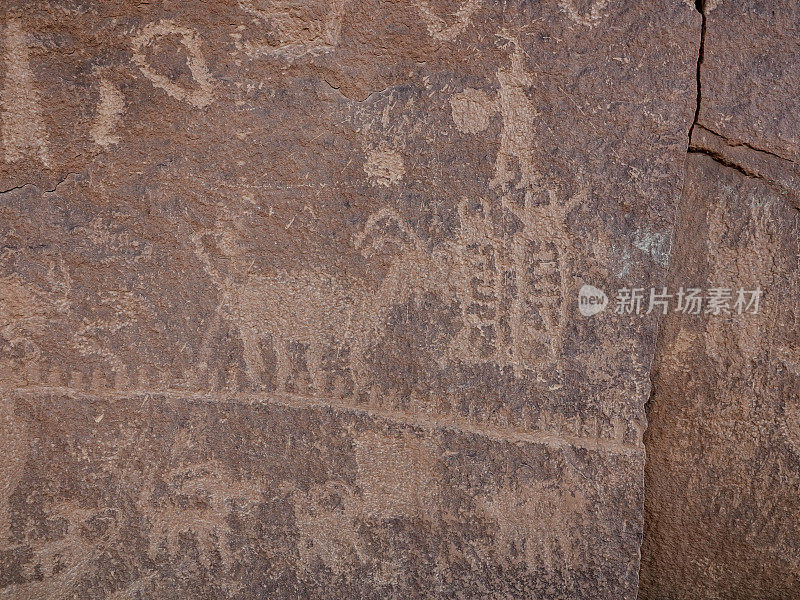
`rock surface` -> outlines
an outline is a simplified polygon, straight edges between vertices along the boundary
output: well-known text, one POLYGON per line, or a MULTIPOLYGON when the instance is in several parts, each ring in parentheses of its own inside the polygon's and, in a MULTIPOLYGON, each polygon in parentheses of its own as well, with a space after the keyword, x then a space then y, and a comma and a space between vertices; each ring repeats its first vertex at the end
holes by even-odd
POLYGON ((694 125, 668 280, 673 289, 679 286, 760 288, 764 291, 759 314, 690 317, 672 314, 662 322, 653 373, 654 391, 648 413, 645 535, 642 550, 641 598, 763 599, 800 597, 800 533, 797 516, 800 505, 800 314, 797 301, 800 267, 800 197, 798 193, 798 71, 797 4, 792 2, 706 2, 698 119, 694 125))
POLYGON ((800 33, 800 6, 790 0, 732 2, 728 0, 704 0, 705 29, 701 70, 701 99, 698 117, 700 124, 731 141, 773 153, 796 162, 800 157, 800 122, 797 117, 800 112, 800 73, 797 68, 800 33))
POLYGON ((670 314, 662 324, 654 373, 654 392, 648 415, 646 501, 646 533, 642 550, 641 598, 790 598, 800 596, 800 533, 796 516, 800 506, 797 471, 800 466, 800 436, 797 292, 800 250, 800 212, 762 180, 750 177, 701 153, 694 153, 687 162, 687 178, 669 279, 671 286, 760 288, 764 291, 758 314, 697 315, 670 314))
POLYGON ((706 2, 698 111, 687 156, 688 133, 697 107, 701 20, 693 2, 418 0, 387 2, 349 0, 105 3, 8 0, 0 10, 0 387, 0 449, 0 598, 363 597, 635 598, 643 527, 645 410, 656 346, 657 313, 580 315, 576 299, 584 284, 606 291, 667 285, 760 284, 765 291, 761 315, 664 318, 652 400, 642 592, 654 598, 796 596, 797 368, 797 238, 796 8, 789 4, 706 2))

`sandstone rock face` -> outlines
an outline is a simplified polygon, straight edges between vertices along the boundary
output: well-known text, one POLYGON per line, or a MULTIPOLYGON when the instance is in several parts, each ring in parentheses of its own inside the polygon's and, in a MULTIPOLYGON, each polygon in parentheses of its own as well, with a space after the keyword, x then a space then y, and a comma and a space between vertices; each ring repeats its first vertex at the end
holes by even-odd
POLYGON ((795 2, 780 0, 766 3, 753 0, 734 2, 723 0, 705 0, 705 30, 701 71, 701 95, 699 123, 732 141, 776 154, 796 162, 800 155, 800 123, 797 118, 800 107, 800 74, 797 69, 799 6, 795 2))
MULTIPOLYGON (((2 8, 0 215, 0 448, 0 598, 382 598, 386 597, 635 598, 643 523, 644 427, 657 315, 580 315, 576 299, 584 284, 603 290, 664 284, 696 95, 696 69, 701 19, 691 2, 420 0, 389 2, 343 0, 113 3, 7 1, 2 8)), ((759 216, 742 208, 723 213, 756 232, 759 216)), ((788 265, 792 258, 777 247, 757 253, 788 265)), ((708 158, 691 157, 689 169, 718 169, 708 158)), ((777 199, 762 211, 784 211, 777 199)))
POLYGON ((791 598, 800 595, 799 534, 796 515, 800 505, 796 475, 800 462, 800 421, 798 417, 798 313, 796 305, 800 248, 800 212, 762 180, 751 178, 702 154, 691 154, 687 166, 687 179, 669 281, 674 288, 685 285, 707 288, 732 282, 750 289, 760 286, 764 292, 759 314, 708 316, 669 315, 662 325, 654 374, 654 390, 647 433, 646 534, 643 547, 642 594, 644 598, 791 598))
POLYGON ((662 322, 653 374, 654 392, 648 414, 645 536, 642 551, 641 598, 703 598, 748 599, 800 597, 800 534, 798 530, 800 441, 800 337, 797 297, 800 248, 800 203, 798 199, 797 44, 795 3, 707 2, 698 120, 693 128, 682 201, 668 280, 671 286, 762 288, 763 296, 759 314, 690 317, 672 314, 662 322))

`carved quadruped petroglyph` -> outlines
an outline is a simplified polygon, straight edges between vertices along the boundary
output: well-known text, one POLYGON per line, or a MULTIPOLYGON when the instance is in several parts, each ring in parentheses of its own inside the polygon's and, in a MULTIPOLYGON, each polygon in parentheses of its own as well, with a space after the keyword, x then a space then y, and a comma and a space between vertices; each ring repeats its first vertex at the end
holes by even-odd
POLYGON ((11 17, 6 21, 3 36, 6 61, 6 70, 2 90, 2 137, 6 162, 15 162, 28 158, 38 159, 44 166, 49 166, 48 139, 42 116, 39 95, 35 88, 34 77, 30 67, 28 46, 21 23, 17 18, 11 17))
POLYGON ((582 540, 581 533, 589 503, 584 494, 575 486, 571 489, 562 483, 549 485, 545 482, 533 482, 520 486, 503 486, 488 496, 480 497, 479 503, 485 516, 497 526, 500 539, 507 548, 508 555, 522 555, 529 567, 544 566, 547 571, 562 570, 568 577, 568 566, 576 564, 582 540))
POLYGON ((207 107, 213 100, 213 80, 201 51, 201 42, 199 34, 194 30, 177 25, 174 21, 167 19, 146 25, 138 36, 134 37, 132 41, 133 53, 133 60, 139 67, 143 75, 157 87, 161 88, 170 96, 178 100, 186 102, 198 108, 207 107), (186 64, 193 78, 197 84, 197 88, 190 88, 171 81, 169 77, 158 72, 152 67, 146 56, 147 49, 159 39, 167 36, 175 36, 185 48, 187 53, 186 64))
POLYGON ((441 18, 433 9, 428 0, 417 0, 415 2, 420 14, 425 22, 429 35, 438 41, 452 42, 468 28, 471 18, 481 5, 484 0, 463 0, 460 6, 454 16, 454 22, 448 25, 445 19, 441 18))
POLYGON ((48 319, 53 311, 49 299, 39 290, 25 283, 18 274, 13 274, 5 277, 0 277, 0 337, 9 349, 13 349, 25 357, 26 362, 36 362, 40 357, 40 350, 36 342, 37 337, 45 331, 48 319))
POLYGON ((303 569, 311 570, 317 560, 337 574, 345 572, 349 560, 354 556, 361 560, 368 555, 363 538, 356 534, 356 521, 362 514, 360 503, 352 488, 340 482, 330 481, 323 484, 311 486, 306 493, 290 488, 286 490, 291 494, 292 504, 300 542, 297 546, 300 564, 303 569))
MULTIPOLYGON (((222 296, 217 316, 235 324, 242 342, 247 375, 258 387, 268 375, 263 358, 262 344, 271 344, 276 360, 274 385, 283 392, 292 370, 291 345, 301 345, 315 394, 324 394, 331 383, 322 360, 330 350, 346 358, 355 393, 366 390, 369 382, 364 354, 380 341, 392 308, 429 293, 459 305, 461 322, 439 356, 440 369, 454 362, 512 367, 516 377, 532 370, 551 379, 562 373, 564 332, 569 314, 568 293, 571 283, 567 216, 584 201, 585 193, 578 193, 563 203, 551 189, 544 198, 527 193, 522 206, 505 197, 493 207, 489 200, 470 206, 467 200, 460 202, 457 236, 430 250, 413 230, 394 210, 382 209, 371 215, 352 243, 369 259, 378 251, 388 267, 378 283, 366 283, 314 268, 278 272, 271 275, 247 273, 239 279, 219 272, 205 244, 214 243, 227 256, 236 259, 241 250, 233 240, 228 221, 219 221, 216 229, 197 232, 192 237, 195 252, 222 296), (496 220, 513 216, 523 225, 510 233, 497 230, 496 220)), ((195 380, 208 364, 208 347, 199 351, 195 380)), ((220 321, 214 317, 211 325, 219 328, 220 321)))
POLYGON ((591 28, 595 27, 599 23, 610 0, 591 0, 588 11, 581 11, 575 5, 575 0, 559 0, 559 5, 563 12, 573 21, 577 24, 591 28))
MULTIPOLYGON (((40 518, 41 528, 31 525, 4 550, 21 553, 23 557, 19 580, 5 583, 0 592, 0 598, 70 598, 83 595, 79 592, 81 580, 96 576, 110 555, 117 555, 121 546, 129 543, 130 523, 140 528, 149 560, 160 561, 167 553, 172 560, 186 552, 187 541, 195 546, 197 561, 206 569, 234 569, 237 552, 232 542, 236 535, 230 525, 231 518, 246 518, 263 499, 265 484, 257 477, 243 478, 232 473, 222 462, 212 459, 201 462, 194 461, 194 441, 185 429, 179 429, 165 462, 117 461, 122 447, 130 448, 141 442, 141 431, 123 426, 110 436, 98 435, 89 453, 100 458, 97 476, 116 483, 135 481, 134 492, 114 501, 116 490, 109 491, 100 501, 73 488, 58 488, 57 479, 52 482, 53 488, 38 491, 48 499, 41 514, 27 515, 34 521, 40 518)), ((26 458, 16 447, 26 450, 30 443, 20 425, 10 430, 5 427, 6 406, 0 404, 0 434, 0 449, 8 450, 12 469, 18 469, 17 460, 26 458)), ((123 589, 114 594, 106 593, 103 597, 128 598, 154 576, 146 571, 137 578, 122 580, 123 589)), ((20 478, 12 474, 0 480, 0 519, 3 515, 5 483, 16 487, 20 478)), ((85 450, 71 447, 68 456, 79 462, 89 459, 85 450)), ((93 420, 101 428, 102 414, 93 420)), ((8 467, 0 467, 0 474, 9 473, 8 467)), ((1 530, 0 541, 7 541, 1 530)))
POLYGON ((94 510, 85 508, 70 500, 58 499, 45 508, 48 522, 61 524, 60 530, 54 539, 36 536, 22 546, 30 555, 30 559, 26 561, 23 580, 0 589, 0 598, 7 598, 15 600, 44 598, 61 600, 70 597, 75 585, 86 575, 85 568, 93 565, 98 558, 106 552, 120 525, 116 509, 94 510), (85 536, 85 527, 92 522, 107 525, 107 533, 93 543, 89 543, 85 536))
POLYGON ((364 356, 367 349, 380 335, 392 307, 411 299, 413 295, 428 290, 441 292, 448 279, 444 271, 446 262, 428 252, 417 235, 396 212, 385 209, 370 216, 363 231, 354 240, 355 247, 366 253, 389 246, 395 253, 384 276, 377 285, 370 285, 315 268, 279 272, 272 275, 248 275, 245 284, 236 284, 230 276, 220 274, 203 244, 203 237, 208 233, 223 240, 227 232, 199 232, 192 237, 194 247, 206 271, 222 294, 220 313, 235 323, 241 336, 248 375, 253 382, 260 383, 265 370, 261 354, 261 344, 271 342, 277 361, 275 387, 283 392, 290 372, 290 344, 300 344, 306 348, 306 363, 317 393, 325 391, 326 377, 322 367, 323 351, 331 348, 347 353, 352 381, 358 391, 365 389, 367 380, 364 356))
POLYGON ((102 147, 106 148, 120 143, 120 137, 116 132, 117 128, 125 110, 125 102, 122 94, 118 87, 105 78, 101 78, 99 84, 99 101, 97 106, 95 119, 90 131, 93 141, 102 147))
POLYGON ((339 42, 342 21, 348 0, 313 0, 305 2, 298 2, 291 0, 239 0, 239 7, 257 19, 260 24, 270 28, 270 37, 268 43, 258 46, 257 52, 281 56, 288 59, 296 59, 306 55, 315 56, 333 51, 339 42))
MULTIPOLYGON (((310 570, 317 559, 336 573, 342 573, 352 559, 364 560, 370 555, 364 538, 357 534, 358 523, 405 518, 423 518, 435 508, 438 487, 433 469, 438 457, 437 447, 428 439, 405 435, 391 436, 369 432, 355 433, 356 482, 353 486, 334 480, 311 486, 306 493, 285 485, 291 497, 301 542, 298 546, 301 566, 310 570)), ((373 574, 380 581, 390 582, 397 577, 397 571, 389 565, 381 565, 381 572, 373 574)))
POLYGON ((164 479, 164 497, 155 502, 150 496, 156 490, 154 480, 143 486, 138 502, 139 509, 144 514, 151 529, 149 555, 155 560, 164 551, 171 555, 176 555, 181 553, 180 536, 187 534, 195 536, 200 561, 210 570, 212 556, 218 552, 224 567, 232 568, 233 556, 230 546, 232 534, 227 518, 234 512, 247 512, 262 499, 262 489, 257 481, 243 481, 229 474, 224 465, 213 461, 176 468, 158 476, 164 479))

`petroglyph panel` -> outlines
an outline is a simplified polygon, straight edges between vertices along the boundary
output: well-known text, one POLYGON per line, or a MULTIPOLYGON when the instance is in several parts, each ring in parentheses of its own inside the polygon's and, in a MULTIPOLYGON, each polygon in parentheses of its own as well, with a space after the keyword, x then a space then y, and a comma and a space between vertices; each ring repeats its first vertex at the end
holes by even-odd
POLYGON ((234 595, 244 598, 346 597, 355 588, 370 596, 449 598, 454 588, 481 594, 542 595, 554 584, 576 598, 597 593, 610 596, 620 575, 635 580, 636 533, 625 526, 626 519, 635 519, 637 469, 596 454, 551 454, 538 445, 485 437, 449 428, 411 426, 359 411, 331 411, 328 407, 185 398, 155 394, 121 395, 111 398, 44 390, 4 396, 3 432, 15 447, 30 447, 30 453, 10 451, 14 488, 6 496, 0 598, 131 597, 234 595), (599 486, 594 477, 613 466, 623 485, 599 486), (598 537, 613 541, 602 547, 590 541, 598 537))
POLYGON ((367 597, 454 596, 634 598, 636 591, 642 496, 644 414, 656 320, 601 314, 589 321, 577 312, 577 291, 588 283, 609 292, 629 284, 647 287, 663 280, 694 97, 694 41, 699 22, 683 3, 666 0, 632 7, 616 3, 431 0, 407 3, 255 0, 80 7, 43 1, 7 4, 3 17, 3 89, 2 138, 5 142, 0 210, 0 386, 14 402, 8 443, 27 467, 10 471, 0 499, 5 565, 0 592, 10 598, 42 595, 367 597), (29 508, 21 500, 38 476, 58 481, 29 508), (49 461, 33 463, 17 446, 47 448, 48 435, 59 441, 49 461), (239 435, 246 445, 216 452, 239 435))

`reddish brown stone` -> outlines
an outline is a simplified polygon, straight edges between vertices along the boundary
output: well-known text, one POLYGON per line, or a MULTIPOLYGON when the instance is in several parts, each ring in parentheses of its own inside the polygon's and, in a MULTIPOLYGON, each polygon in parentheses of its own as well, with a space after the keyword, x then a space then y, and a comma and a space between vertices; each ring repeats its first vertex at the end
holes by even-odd
POLYGON ((797 417, 800 385, 800 346, 797 302, 800 225, 797 100, 797 6, 791 2, 733 2, 705 0, 702 4, 705 20, 697 120, 694 124, 669 278, 671 285, 762 287, 763 297, 760 314, 690 317, 671 315, 662 324, 653 371, 654 391, 648 414, 645 530, 640 594, 641 598, 756 599, 800 597, 800 534, 797 523, 800 453, 800 421, 797 417))
POLYGON ((404 597, 632 598, 636 595, 642 527, 644 410, 655 343, 655 315, 580 317, 575 299, 584 283, 608 290, 663 282, 695 96, 695 65, 701 19, 691 5, 673 0, 646 3, 437 1, 221 2, 86 3, 66 1, 4 2, 2 18, 2 141, 0 216, 0 353, 4 437, 12 459, 1 489, 0 594, 6 597, 404 597))
POLYGON ((734 2, 727 0, 704 0, 706 20, 701 78, 700 124, 733 142, 773 153, 796 162, 800 157, 800 124, 796 116, 800 111, 800 73, 797 68, 800 39, 798 33, 799 5, 790 0, 764 2, 757 0, 734 2))
POLYGON ((800 533, 796 516, 800 503, 797 473, 800 463, 800 423, 798 407, 798 381, 800 376, 797 297, 800 248, 800 213, 771 181, 748 176, 699 152, 687 160, 687 178, 669 280, 672 286, 761 288, 763 292, 759 313, 688 316, 674 313, 665 319, 659 337, 659 349, 654 368, 654 393, 648 414, 646 485, 646 531, 642 552, 641 598, 792 598, 800 595, 800 533))

